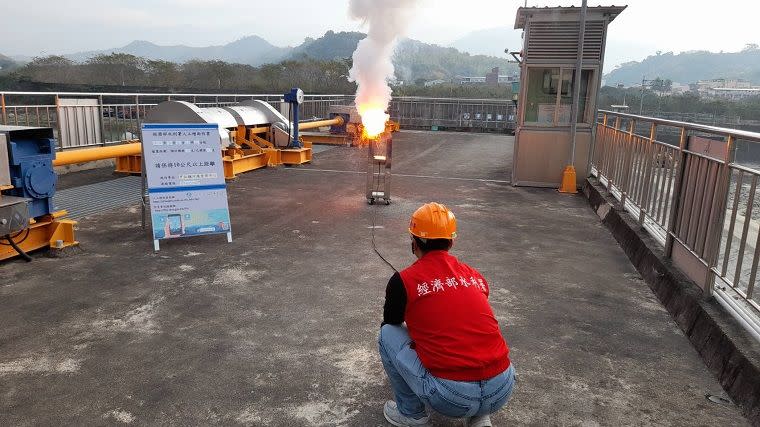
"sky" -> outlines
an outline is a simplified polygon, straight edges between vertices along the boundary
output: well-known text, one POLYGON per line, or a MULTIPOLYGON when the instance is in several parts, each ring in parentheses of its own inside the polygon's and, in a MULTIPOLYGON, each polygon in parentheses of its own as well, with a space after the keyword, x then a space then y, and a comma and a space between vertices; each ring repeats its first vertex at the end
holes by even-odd
MULTIPOLYGON (((129 0, 33 0, 29 1, 5 0, 0 8, 3 24, 0 28, 0 54, 37 56, 121 47, 134 40, 145 40, 164 45, 179 44, 202 46, 225 44, 248 35, 258 35, 279 46, 298 45, 307 37, 318 37, 328 30, 363 30, 362 23, 351 20, 347 14, 348 0, 129 0)), ((627 0, 628 8, 611 25, 608 37, 607 66, 630 60, 639 60, 658 51, 676 53, 689 50, 738 51, 748 42, 760 43, 757 19, 760 14, 760 2, 753 0, 695 1, 627 0)), ((503 0, 419 0, 419 6, 410 27, 408 37, 431 43, 446 45, 473 31, 497 27, 513 27, 517 8, 524 5, 525 1, 503 0)), ((570 1, 528 1, 528 6, 580 5, 580 0, 570 1)), ((589 6, 614 3, 590 1, 589 6)))

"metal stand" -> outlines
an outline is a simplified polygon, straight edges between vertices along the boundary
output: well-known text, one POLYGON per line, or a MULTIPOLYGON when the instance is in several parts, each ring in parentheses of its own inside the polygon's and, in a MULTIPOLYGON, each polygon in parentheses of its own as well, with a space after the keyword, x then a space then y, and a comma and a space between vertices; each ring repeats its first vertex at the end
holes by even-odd
POLYGON ((367 181, 366 194, 367 202, 371 205, 378 201, 382 201, 387 205, 391 204, 390 187, 391 178, 392 138, 391 133, 387 132, 376 139, 370 141, 368 148, 368 160, 367 181))
MULTIPOLYGON (((145 162, 145 149, 144 144, 141 144, 141 152, 140 159, 141 165, 140 169, 141 183, 141 226, 144 231, 147 225, 147 209, 150 204, 148 192, 145 162)), ((142 129, 140 129, 140 140, 144 141, 142 129)), ((156 252, 158 250, 158 243, 157 240, 154 244, 156 252)))
MULTIPOLYGON (((159 252, 160 250, 160 241, 159 239, 155 239, 153 240, 154 248, 154 252, 159 252)), ((232 243, 232 232, 230 231, 225 234, 228 243, 232 243)))

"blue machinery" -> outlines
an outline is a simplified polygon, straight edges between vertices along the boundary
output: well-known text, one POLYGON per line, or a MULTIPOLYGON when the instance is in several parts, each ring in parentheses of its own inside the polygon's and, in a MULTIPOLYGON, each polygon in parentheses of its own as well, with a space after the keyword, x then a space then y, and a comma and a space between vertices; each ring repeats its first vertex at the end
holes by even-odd
POLYGON ((290 104, 291 114, 291 121, 294 125, 290 126, 292 129, 292 138, 288 148, 298 149, 303 147, 299 139, 299 107, 304 101, 304 92, 298 88, 292 88, 290 92, 284 94, 284 101, 290 104))
POLYGON ((66 212, 55 212, 53 202, 57 178, 53 168, 56 142, 51 128, 44 128, 9 126, 0 126, 0 260, 11 258, 20 255, 28 261, 32 259, 25 252, 47 247, 58 250, 79 244, 74 238, 74 221, 62 219, 66 212))
POLYGON ((34 218, 53 213, 53 195, 55 194, 57 177, 53 169, 52 163, 55 157, 55 142, 52 129, 48 128, 27 128, 23 129, 9 130, 4 133, 10 137, 6 143, 9 162, 10 182, 13 188, 8 190, 4 194, 28 199, 28 209, 30 216, 34 218))

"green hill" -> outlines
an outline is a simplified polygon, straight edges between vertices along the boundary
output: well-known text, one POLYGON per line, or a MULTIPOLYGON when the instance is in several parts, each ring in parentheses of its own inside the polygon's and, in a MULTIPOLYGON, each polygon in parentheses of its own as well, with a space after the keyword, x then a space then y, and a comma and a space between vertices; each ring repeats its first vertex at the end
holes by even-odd
POLYGON ((452 48, 423 43, 415 40, 407 39, 402 41, 396 51, 394 62, 396 69, 396 74, 399 79, 406 81, 412 81, 420 78, 429 80, 440 79, 448 80, 458 76, 484 76, 495 67, 500 67, 500 74, 506 74, 517 71, 517 64, 511 63, 505 58, 482 55, 471 55, 452 48))
POLYGON ((365 38, 366 34, 358 32, 338 32, 328 31, 321 37, 317 39, 308 38, 300 45, 296 47, 291 51, 289 56, 294 59, 306 57, 323 60, 331 60, 347 58, 351 57, 359 41, 365 38))
MULTIPOLYGON (((187 73, 184 85, 195 80, 204 81, 208 79, 220 88, 227 82, 237 81, 235 87, 244 87, 253 83, 245 79, 255 71, 245 67, 261 67, 261 75, 273 75, 274 65, 283 62, 294 69, 304 65, 331 68, 331 79, 345 79, 356 45, 367 35, 359 32, 328 32, 316 39, 306 39, 300 46, 283 48, 273 46, 260 37, 250 36, 225 45, 204 47, 164 46, 142 41, 135 41, 121 48, 36 59, 21 70, 28 80, 52 83, 122 82, 125 77, 135 85, 175 86, 184 80, 177 75, 180 69, 187 73), (125 60, 134 76, 126 75, 124 66, 125 60), (63 70, 77 70, 68 76, 63 70), (316 64, 320 62, 330 62, 335 64, 316 64)), ((495 67, 500 67, 502 75, 517 71, 517 66, 503 58, 465 53, 453 48, 439 46, 405 38, 397 46, 393 61, 396 69, 396 79, 409 83, 424 80, 451 80, 458 76, 484 76, 495 67)), ((271 79, 269 86, 277 86, 271 79)))
POLYGON ((659 77, 683 84, 693 83, 699 80, 717 78, 746 79, 756 85, 760 85, 760 48, 756 45, 748 45, 745 49, 739 52, 726 52, 716 53, 705 51, 693 51, 676 54, 670 52, 650 56, 640 62, 629 62, 623 64, 603 77, 608 85, 615 85, 621 83, 627 86, 640 83, 643 75, 650 79, 659 77))
MULTIPOLYGON (((431 80, 441 79, 448 80, 460 75, 473 76, 483 76, 494 67, 500 67, 502 74, 518 70, 516 64, 510 63, 505 58, 483 55, 471 55, 453 48, 430 44, 411 39, 403 39, 397 47, 393 61, 396 69, 396 76, 399 80, 410 82, 418 79, 431 80)), ((292 50, 290 57, 296 59, 307 57, 323 60, 329 60, 351 58, 354 51, 359 41, 366 37, 366 34, 358 32, 338 32, 328 31, 325 35, 317 39, 308 39, 301 45, 292 50)))
POLYGON ((0 54, 0 73, 10 71, 18 67, 18 65, 15 61, 8 57, 4 55, 0 54))

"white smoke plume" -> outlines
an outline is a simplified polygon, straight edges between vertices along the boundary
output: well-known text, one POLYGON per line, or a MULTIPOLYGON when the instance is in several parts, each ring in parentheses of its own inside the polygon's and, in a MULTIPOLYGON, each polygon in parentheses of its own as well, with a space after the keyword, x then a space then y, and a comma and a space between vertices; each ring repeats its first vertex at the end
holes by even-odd
POLYGON ((392 90, 387 82, 394 77, 394 67, 392 61, 395 46, 399 38, 405 34, 416 4, 420 0, 350 0, 349 13, 352 18, 363 21, 368 27, 368 36, 360 41, 353 55, 353 66, 349 73, 349 81, 357 82, 356 104, 363 121, 370 135, 382 132, 378 127, 381 120, 383 129, 388 116, 384 113, 390 103, 392 90))

